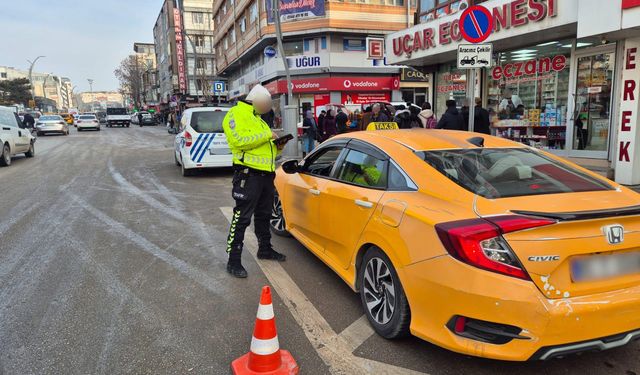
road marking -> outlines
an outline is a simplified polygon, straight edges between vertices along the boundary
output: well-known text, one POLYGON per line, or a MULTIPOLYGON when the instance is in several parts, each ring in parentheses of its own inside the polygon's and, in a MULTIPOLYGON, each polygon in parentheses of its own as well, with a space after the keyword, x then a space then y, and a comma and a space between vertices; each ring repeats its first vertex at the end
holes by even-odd
POLYGON ((360 318, 355 321, 348 327, 342 331, 339 335, 341 337, 348 343, 351 345, 353 352, 361 345, 370 337, 375 333, 368 320, 365 314, 360 317, 360 318))
MULTIPOLYGON (((358 342, 366 335, 365 329, 360 327, 362 317, 344 331, 349 331, 343 335, 336 334, 328 323, 280 264, 272 261, 261 261, 257 259, 257 239, 254 234, 247 231, 245 235, 244 248, 254 259, 272 286, 305 334, 309 341, 332 374, 401 374, 418 375, 422 373, 360 357, 354 355, 353 351, 359 346, 358 342)), ((234 212, 232 207, 221 207, 220 210, 230 223, 234 212)))

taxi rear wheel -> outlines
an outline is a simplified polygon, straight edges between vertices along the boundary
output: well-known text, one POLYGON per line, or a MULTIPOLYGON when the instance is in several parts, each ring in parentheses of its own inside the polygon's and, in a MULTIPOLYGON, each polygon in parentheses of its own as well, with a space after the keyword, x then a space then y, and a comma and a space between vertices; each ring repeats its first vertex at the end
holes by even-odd
POLYGON ((289 233, 286 229, 286 223, 283 215, 282 204, 279 198, 279 196, 276 191, 273 202, 272 207, 272 213, 270 221, 270 225, 271 231, 275 234, 279 236, 290 237, 289 233))
POLYGON ((373 328, 380 336, 389 339, 404 337, 409 334, 410 316, 410 310, 406 296, 394 267, 389 258, 378 247, 372 247, 365 254, 358 272, 358 276, 361 300, 366 315, 373 328))

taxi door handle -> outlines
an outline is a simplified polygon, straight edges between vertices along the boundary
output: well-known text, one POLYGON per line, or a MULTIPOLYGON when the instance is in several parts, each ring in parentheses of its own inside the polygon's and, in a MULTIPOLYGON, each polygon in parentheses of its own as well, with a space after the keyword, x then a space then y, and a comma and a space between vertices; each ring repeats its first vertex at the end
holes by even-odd
POLYGON ((356 199, 354 202, 355 202, 355 204, 361 207, 367 208, 371 208, 373 207, 373 203, 371 202, 356 199))
POLYGON ((315 196, 319 196, 320 195, 320 191, 316 189, 309 189, 309 193, 310 193, 315 196))
POLYGON ((1 129, 6 130, 10 130, 12 129, 8 127, 4 127, 1 129))

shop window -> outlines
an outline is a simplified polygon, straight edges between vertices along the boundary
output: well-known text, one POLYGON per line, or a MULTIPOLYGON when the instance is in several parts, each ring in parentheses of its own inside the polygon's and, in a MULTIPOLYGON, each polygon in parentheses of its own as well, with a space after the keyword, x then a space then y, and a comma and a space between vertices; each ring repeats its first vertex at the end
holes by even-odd
POLYGON ((437 73, 435 92, 435 97, 436 113, 440 118, 446 110, 446 101, 451 99, 456 101, 458 108, 461 108, 465 102, 467 95, 467 70, 457 69, 456 65, 441 65, 437 73))
POLYGON ((192 22, 195 24, 203 24, 204 22, 204 13, 200 12, 193 12, 192 15, 192 22))
POLYGON ((423 23, 452 14, 460 12, 466 9, 471 5, 478 4, 485 2, 487 0, 419 0, 419 6, 418 13, 420 18, 420 22, 423 23))
POLYGON ((250 22, 253 23, 258 19, 258 6, 257 1, 254 1, 251 5, 249 9, 249 14, 250 22))
POLYGON ((343 50, 346 51, 350 51, 348 52, 355 51, 359 52, 367 50, 366 49, 366 43, 364 39, 358 39, 347 38, 343 39, 343 50))
POLYGON ((487 73, 488 83, 487 108, 489 112, 494 133, 499 136, 522 142, 532 146, 547 149, 565 149, 568 120, 567 112, 569 95, 570 62, 572 41, 561 41, 544 43, 534 46, 497 54, 493 67, 487 73))
POLYGON ((301 40, 299 41, 288 41, 283 43, 284 50, 286 56, 293 56, 302 54, 303 50, 303 41, 301 40))
POLYGON ((204 35, 193 35, 193 41, 195 46, 198 47, 204 47, 205 45, 205 39, 204 35))

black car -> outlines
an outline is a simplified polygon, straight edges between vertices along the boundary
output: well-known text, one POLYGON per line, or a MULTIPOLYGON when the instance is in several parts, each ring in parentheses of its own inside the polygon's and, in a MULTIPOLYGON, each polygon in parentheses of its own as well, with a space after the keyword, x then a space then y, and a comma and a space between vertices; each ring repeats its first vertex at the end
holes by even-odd
POLYGON ((483 59, 481 59, 477 60, 477 62, 478 64, 489 65, 489 62, 488 61, 483 59))
POLYGON ((477 56, 472 56, 474 57, 465 57, 460 61, 460 65, 462 66, 467 65, 475 65, 476 63, 477 56))

